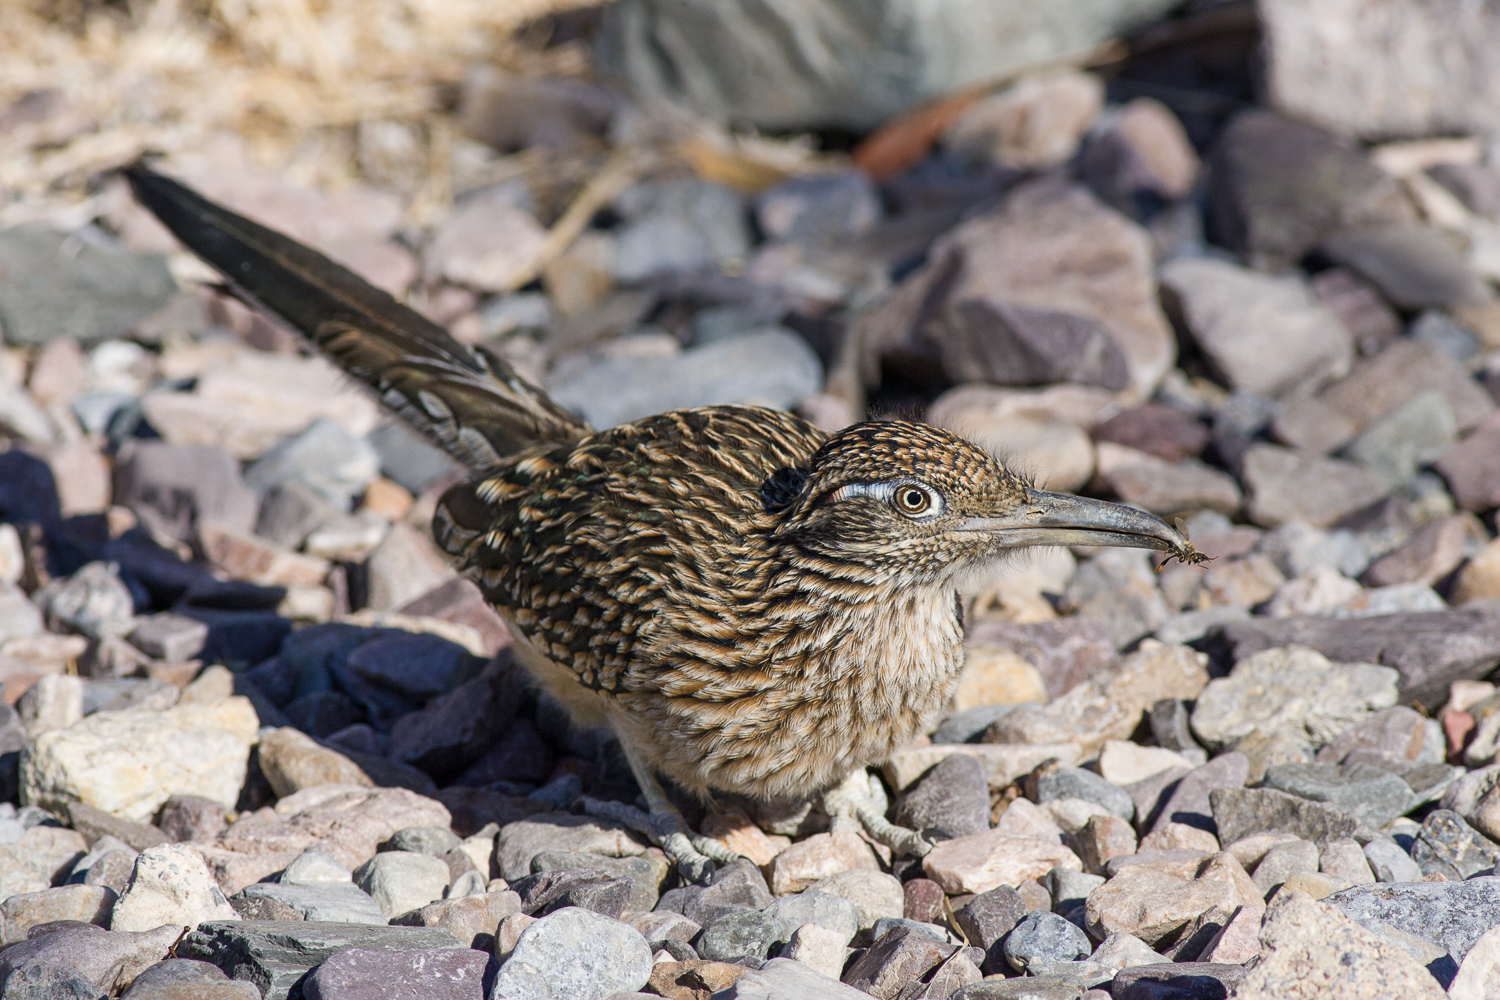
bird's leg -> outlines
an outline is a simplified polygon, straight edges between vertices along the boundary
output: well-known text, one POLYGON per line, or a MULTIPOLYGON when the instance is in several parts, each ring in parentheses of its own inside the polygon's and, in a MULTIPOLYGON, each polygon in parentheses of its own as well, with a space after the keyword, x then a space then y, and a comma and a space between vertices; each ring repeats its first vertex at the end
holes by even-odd
POLYGON ((856 832, 861 828, 875 841, 890 848, 895 856, 924 857, 933 846, 916 831, 895 825, 885 818, 888 801, 884 788, 877 777, 860 768, 851 772, 837 785, 824 794, 823 805, 831 820, 831 829, 835 832, 842 830, 856 832))
POLYGON ((693 833, 679 810, 672 804, 652 770, 632 747, 629 741, 622 738, 621 744, 634 776, 646 800, 648 809, 644 812, 634 806, 619 802, 585 797, 581 800, 584 811, 591 815, 615 821, 648 837, 677 867, 684 879, 692 883, 707 883, 713 876, 716 862, 729 864, 740 856, 716 840, 693 833))

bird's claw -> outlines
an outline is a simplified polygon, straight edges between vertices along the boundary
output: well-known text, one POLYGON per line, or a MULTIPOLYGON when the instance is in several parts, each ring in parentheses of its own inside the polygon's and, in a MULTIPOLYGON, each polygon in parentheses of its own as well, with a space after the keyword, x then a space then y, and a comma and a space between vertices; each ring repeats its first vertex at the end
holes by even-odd
POLYGON ((586 814, 616 822, 645 836, 665 853, 687 883, 708 884, 716 871, 716 863, 730 863, 740 856, 716 840, 692 833, 681 815, 674 810, 649 813, 634 806, 611 800, 600 800, 585 796, 580 798, 577 804, 586 814))
POLYGON ((884 787, 875 776, 861 768, 852 772, 839 784, 824 794, 824 807, 836 832, 841 827, 857 825, 873 840, 891 849, 894 856, 924 857, 933 847, 918 831, 896 825, 885 818, 888 802, 884 787))

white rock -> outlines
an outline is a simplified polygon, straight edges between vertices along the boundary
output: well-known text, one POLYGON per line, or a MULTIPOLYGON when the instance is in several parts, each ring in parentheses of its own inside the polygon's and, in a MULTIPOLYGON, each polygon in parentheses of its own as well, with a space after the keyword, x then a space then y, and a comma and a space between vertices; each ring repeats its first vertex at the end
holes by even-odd
POLYGON ((1099 758, 1099 772, 1107 780, 1116 785, 1123 786, 1135 783, 1174 767, 1191 768, 1195 765, 1180 754, 1160 747, 1147 747, 1123 740, 1108 740, 1105 744, 1099 758))
POLYGON ((1448 990, 1449 1000, 1492 1000, 1500 995, 1500 927, 1494 927, 1484 933, 1470 948, 1448 990))
POLYGON ((825 928, 815 923, 806 923, 797 929, 782 952, 781 957, 794 959, 835 980, 841 976, 847 953, 845 940, 839 932, 825 928))
POLYGON ((405 851, 390 851, 378 854, 353 872, 353 881, 374 899, 388 918, 393 918, 442 898, 451 877, 446 863, 437 857, 405 851))
POLYGON ((169 844, 149 848, 138 855, 129 884, 115 905, 111 922, 111 931, 143 931, 166 925, 179 925, 194 929, 202 921, 240 919, 209 872, 201 854, 189 845, 169 844))
POLYGON ((44 675, 22 695, 16 706, 23 725, 32 736, 68 728, 83 718, 83 680, 75 675, 44 675))
POLYGON ((73 799, 133 821, 148 821, 170 795, 200 795, 232 808, 244 783, 249 752, 260 723, 248 699, 236 696, 212 703, 179 705, 162 711, 98 712, 66 729, 42 733, 21 764, 22 801, 46 805, 73 799))
POLYGON ((994 830, 938 843, 923 859, 923 867, 927 874, 950 894, 986 892, 1003 884, 1014 887, 1028 878, 1037 878, 1054 868, 1082 872, 1082 863, 1072 851, 1050 840, 1034 837, 1009 836, 994 830))

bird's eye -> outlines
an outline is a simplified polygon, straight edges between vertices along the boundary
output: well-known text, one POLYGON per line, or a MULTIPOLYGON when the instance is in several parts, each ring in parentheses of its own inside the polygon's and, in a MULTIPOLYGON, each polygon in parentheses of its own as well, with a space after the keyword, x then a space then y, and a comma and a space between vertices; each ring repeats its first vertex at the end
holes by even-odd
POLYGON ((911 516, 917 516, 925 513, 932 507, 933 501, 931 496, 928 492, 920 487, 912 485, 902 485, 897 488, 895 495, 895 504, 902 513, 911 516))

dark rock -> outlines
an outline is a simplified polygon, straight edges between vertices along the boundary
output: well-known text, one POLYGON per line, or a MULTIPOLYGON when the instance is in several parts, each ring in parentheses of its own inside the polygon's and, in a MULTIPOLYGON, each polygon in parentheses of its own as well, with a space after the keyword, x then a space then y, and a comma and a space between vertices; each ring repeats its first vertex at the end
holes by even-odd
POLYGON ((1493 926, 1500 925, 1500 878, 1485 876, 1462 881, 1431 882, 1379 883, 1355 886, 1328 896, 1324 900, 1376 934, 1385 934, 1385 924, 1417 936, 1447 950, 1455 963, 1460 963, 1480 936, 1493 926))
POLYGON ((947 715, 930 736, 934 744, 958 744, 976 741, 988 727, 1015 709, 1016 705, 982 705, 947 715))
POLYGON ((775 942, 780 938, 782 930, 780 922, 766 912, 748 909, 733 909, 722 913, 713 919, 694 940, 693 944, 702 958, 713 961, 733 961, 746 958, 764 960, 775 942))
POLYGON ((16 523, 54 524, 62 518, 55 480, 50 468, 44 460, 19 449, 12 449, 0 454, 0 521, 16 523))
POLYGON ((929 838, 950 839, 989 830, 989 791, 983 765, 976 758, 954 754, 935 765, 904 794, 897 805, 894 820, 897 824, 920 831, 929 838))
POLYGON ((928 878, 911 878, 903 884, 904 902, 903 915, 908 919, 925 923, 939 923, 945 919, 944 908, 945 894, 938 884, 928 878))
POLYGON ((288 721, 298 729, 314 737, 324 737, 366 719, 364 710, 345 694, 337 691, 315 691, 297 698, 284 707, 283 711, 288 721))
POLYGON ((1412 845, 1411 856, 1425 875, 1442 875, 1450 880, 1463 880, 1494 867, 1500 860, 1500 847, 1468 824, 1458 813, 1445 809, 1436 809, 1425 818, 1412 845))
POLYGON ((1017 924, 1003 942, 1003 954, 1010 966, 1017 971, 1024 973, 1043 963, 1066 962, 1089 957, 1093 949, 1088 937, 1080 927, 1064 918, 1048 911, 1037 910, 1030 913, 1017 924))
POLYGON ((1003 973, 1007 967, 1000 947, 1002 941, 1029 912, 1026 902, 1015 889, 1006 884, 976 896, 955 914, 955 922, 965 935, 969 944, 983 950, 986 956, 981 966, 987 974, 1003 973))
POLYGON ((521 898, 522 912, 534 916, 541 916, 566 907, 579 907, 617 919, 625 910, 631 899, 633 886, 629 879, 616 877, 601 869, 556 869, 535 874, 511 882, 511 887, 521 898))
POLYGON ((1118 971, 1111 985, 1111 996, 1117 1000, 1223 1000, 1233 995, 1247 971, 1243 965, 1219 963, 1182 962, 1134 966, 1118 971))
POLYGON ((451 691, 458 685, 478 674, 484 664, 458 644, 429 633, 386 635, 363 644, 349 654, 346 663, 355 674, 377 685, 389 688, 415 700, 421 701, 451 691))
POLYGON ((1126 357, 1104 324, 1082 316, 982 298, 968 298, 953 305, 941 345, 945 372, 953 382, 981 381, 1005 385, 1037 385, 1063 381, 1119 390, 1129 384, 1130 374, 1126 357))
POLYGON ((174 795, 163 804, 157 815, 157 825, 171 842, 211 841, 227 827, 227 819, 223 805, 205 797, 190 795, 174 795))
POLYGON ((452 780, 457 785, 486 786, 497 782, 530 783, 539 784, 545 781, 554 769, 556 757, 553 751, 542 739, 530 719, 519 718, 512 722, 508 730, 475 762, 452 780))
POLYGON ((1354 222, 1410 220, 1416 216, 1396 180, 1376 167, 1355 143, 1332 132, 1259 108, 1238 112, 1225 129, 1210 159, 1211 220, 1219 242, 1246 255, 1253 266, 1275 272, 1294 264, 1335 229, 1354 222))
POLYGON ((91 845, 105 834, 116 838, 138 851, 170 842, 170 838, 160 829, 149 824, 138 823, 123 819, 77 801, 67 803, 64 811, 68 825, 80 833, 91 845))
POLYGON ((316 885, 257 883, 246 886, 230 900, 230 904, 243 919, 253 921, 284 921, 299 920, 384 925, 389 922, 374 898, 350 882, 327 882, 316 885))
POLYGON ((1342 765, 1310 763, 1282 763, 1269 765, 1262 786, 1287 792, 1310 800, 1327 803, 1372 828, 1379 828, 1413 808, 1416 798, 1410 787, 1399 776, 1367 764, 1342 765))
POLYGON ((286 1000, 306 973, 340 951, 355 948, 402 951, 463 948, 459 942, 442 929, 308 921, 241 921, 207 921, 186 937, 178 949, 179 956, 206 960, 224 970, 231 978, 249 981, 261 990, 265 1000, 286 1000))
POLYGON ((302 984, 304 1000, 369 1000, 373 995, 422 997, 426 1000, 484 1000, 486 975, 495 961, 493 957, 473 949, 411 950, 391 951, 355 947, 336 953, 320 965, 302 984))
POLYGON ((1097 804, 1127 822, 1134 817, 1134 803, 1129 793, 1094 772, 1080 768, 1048 763, 1029 774, 1023 779, 1026 798, 1039 805, 1058 799, 1077 798, 1097 804))
POLYGON ((1315 616, 1299 616, 1281 619, 1259 618, 1224 624, 1211 631, 1206 641, 1209 649, 1227 662, 1237 662, 1268 648, 1301 644, 1317 650, 1336 663, 1375 663, 1395 668, 1400 673, 1399 690, 1402 702, 1436 706, 1443 703, 1453 680, 1481 678, 1500 663, 1500 613, 1480 607, 1437 612, 1398 614, 1353 620, 1344 620, 1315 616))
POLYGON ((1166 749, 1181 752, 1201 749, 1191 732, 1190 723, 1191 711, 1182 699, 1162 699, 1153 704, 1147 717, 1155 743, 1166 749))
POLYGON ((1401 334, 1401 319, 1371 285, 1342 268, 1329 268, 1311 277, 1310 282, 1313 292, 1340 320, 1352 336, 1361 356, 1372 358, 1401 334))
POLYGON ((432 796, 447 808, 452 816, 452 828, 459 836, 470 836, 492 823, 501 826, 522 820, 535 814, 549 812, 553 807, 535 800, 495 790, 455 786, 442 789, 432 796))
POLYGON ((152 532, 187 543, 194 542, 198 523, 211 522, 234 532, 248 533, 256 523, 257 495, 243 482, 239 462, 226 450, 212 446, 176 445, 158 441, 130 441, 121 451, 114 470, 114 503, 131 508, 152 532))
POLYGON ((956 947, 939 941, 923 931, 902 927, 879 939, 850 965, 842 976, 844 982, 883 1000, 894 1000, 906 985, 921 979, 957 951, 956 947))
POLYGON ((185 605, 178 612, 208 626, 209 633, 199 657, 206 662, 220 663, 232 668, 259 663, 275 655, 292 628, 292 622, 272 612, 252 611, 230 611, 185 605))
POLYGON ((1314 843, 1333 838, 1351 837, 1364 828, 1356 818, 1332 806, 1268 788, 1217 788, 1209 796, 1220 843, 1229 844, 1251 833, 1265 831, 1290 833, 1314 843))
POLYGON ((616 858, 585 852, 544 851, 531 859, 532 873, 574 869, 588 869, 601 870, 615 877, 629 879, 633 888, 626 910, 636 912, 652 911, 658 902, 662 882, 667 872, 666 864, 645 856, 616 858))
POLYGON ((1398 308, 1413 310, 1428 308, 1448 309, 1484 300, 1484 286, 1452 239, 1436 227, 1416 222, 1396 222, 1345 228, 1329 235, 1319 248, 1336 263, 1344 266, 1374 284, 1398 308))
POLYGON ((1088 680, 1114 662, 1116 655, 1108 630, 1101 622, 1085 617, 1067 617, 1044 622, 1024 623, 986 621, 975 623, 968 631, 967 638, 972 643, 1005 647, 1036 667, 1043 678, 1050 699, 1059 697, 1078 684, 1088 680))
POLYGON ((742 909, 763 910, 774 902, 761 870, 747 859, 717 868, 712 883, 685 905, 682 911, 687 917, 706 927, 710 926, 722 913, 742 909))
POLYGON ((1199 455, 1210 439, 1209 429, 1196 418, 1175 407, 1157 403, 1147 403, 1123 410, 1092 429, 1091 434, 1096 441, 1109 441, 1151 454, 1173 463, 1199 455))
POLYGON ((128 252, 36 224, 11 228, 0 235, 0 321, 8 343, 15 345, 38 345, 67 336, 85 345, 125 335, 133 326, 165 305, 177 289, 162 255, 128 252))
MULTIPOLYGON (((179 927, 164 927, 145 932, 106 931, 91 924, 71 921, 62 921, 32 927, 27 939, 0 952, 0 984, 7 984, 18 975, 35 977, 39 983, 48 974, 40 971, 28 974, 28 970, 66 969, 92 984, 101 993, 115 993, 142 971, 165 957, 180 933, 179 927)), ((40 1000, 45 994, 33 994, 40 1000)))
POLYGON ((862 235, 878 222, 883 213, 879 193, 866 174, 858 170, 837 174, 794 177, 769 189, 758 196, 755 205, 756 220, 762 233, 771 240, 800 242, 812 246, 824 246, 862 235))
POLYGON ((423 710, 411 713, 398 720, 392 730, 391 757, 422 769, 440 780, 455 776, 480 758, 510 726, 522 696, 524 682, 517 671, 507 662, 480 677, 462 684, 450 694, 435 699, 423 710))
POLYGON ((1488 421, 1474 433, 1444 453, 1435 463, 1435 468, 1446 480, 1459 506, 1466 510, 1481 512, 1500 506, 1500 421, 1488 421))

